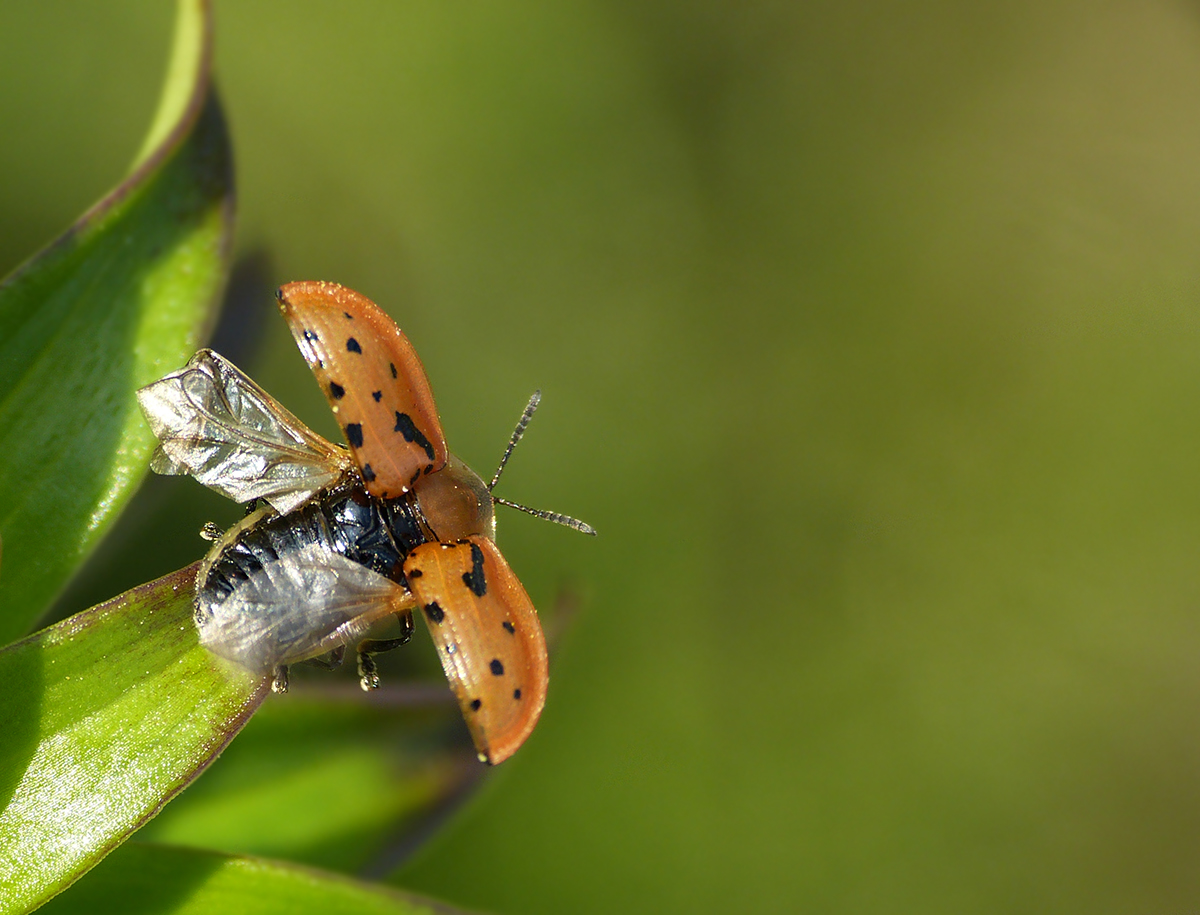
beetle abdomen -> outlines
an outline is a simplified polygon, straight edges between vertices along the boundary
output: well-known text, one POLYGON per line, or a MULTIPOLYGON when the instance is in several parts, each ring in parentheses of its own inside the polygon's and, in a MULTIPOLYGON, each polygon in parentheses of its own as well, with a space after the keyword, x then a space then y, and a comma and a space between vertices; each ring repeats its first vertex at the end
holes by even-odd
POLYGON ((401 565, 409 549, 426 539, 409 504, 383 504, 358 487, 346 487, 320 496, 281 516, 262 509, 228 531, 213 547, 197 575, 195 618, 203 643, 216 653, 252 669, 266 669, 315 656, 360 636, 407 596, 401 565))

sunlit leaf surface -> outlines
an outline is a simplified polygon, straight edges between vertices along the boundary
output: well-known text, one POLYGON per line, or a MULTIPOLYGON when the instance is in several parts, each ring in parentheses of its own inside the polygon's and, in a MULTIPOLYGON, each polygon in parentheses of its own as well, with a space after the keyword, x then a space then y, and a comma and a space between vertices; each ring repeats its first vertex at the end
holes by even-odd
POLYGON ((267 691, 266 682, 216 658, 200 646, 191 618, 195 565, 117 597, 0 651, 0 734, 0 913, 19 912, 63 889, 134 831, 211 762, 251 714, 267 691))
POLYGON ((231 156, 220 106, 207 90, 210 49, 206 6, 199 0, 181 0, 173 62, 148 149, 130 176, 55 241, 0 284, 0 528, 5 553, 0 582, 0 643, 26 632, 97 542, 144 474, 153 441, 134 402, 133 390, 183 363, 201 337, 223 285, 232 214, 231 156))

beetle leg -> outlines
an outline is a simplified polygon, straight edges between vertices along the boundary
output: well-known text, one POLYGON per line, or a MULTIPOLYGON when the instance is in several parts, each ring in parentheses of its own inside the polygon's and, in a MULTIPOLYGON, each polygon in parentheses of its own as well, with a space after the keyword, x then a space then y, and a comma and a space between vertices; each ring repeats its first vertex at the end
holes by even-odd
POLYGON ((375 662, 371 659, 370 655, 365 653, 359 652, 357 659, 357 665, 360 678, 360 685, 364 691, 368 691, 379 688, 380 683, 375 662))
POLYGON ((376 666, 372 655, 396 649, 407 643, 411 638, 414 631, 414 623, 411 609, 397 614, 397 618, 401 626, 401 636, 389 639, 365 639, 357 646, 360 683, 363 689, 368 691, 379 687, 379 679, 376 666))
POLYGON ((343 662, 345 653, 345 645, 339 645, 330 651, 327 656, 307 659, 305 663, 328 670, 333 670, 339 668, 343 662))
POLYGON ((357 650, 361 654, 376 654, 392 650, 406 644, 412 637, 415 628, 411 609, 397 613, 397 619, 401 626, 401 635, 395 638, 385 639, 367 639, 358 644, 357 650))

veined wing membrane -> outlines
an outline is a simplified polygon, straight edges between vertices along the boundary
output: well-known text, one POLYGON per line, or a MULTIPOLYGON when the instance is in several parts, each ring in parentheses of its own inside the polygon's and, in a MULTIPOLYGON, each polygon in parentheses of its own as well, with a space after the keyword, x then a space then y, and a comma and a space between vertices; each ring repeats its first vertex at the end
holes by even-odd
POLYGON ((196 353, 185 367, 137 391, 139 404, 159 443, 150 466, 159 473, 188 475, 239 503, 264 498, 280 513, 288 512, 320 490, 336 483, 354 467, 348 454, 312 431, 223 356, 206 348, 196 353))
MULTIPOLYGON (((412 599, 405 587, 331 550, 328 545, 312 544, 286 552, 281 551, 276 560, 252 565, 252 570, 238 579, 228 594, 201 587, 195 615, 201 643, 217 654, 252 670, 268 672, 278 665, 298 662, 360 640, 376 622, 412 606, 412 599)), ((202 580, 210 570, 207 561, 199 574, 202 580)))

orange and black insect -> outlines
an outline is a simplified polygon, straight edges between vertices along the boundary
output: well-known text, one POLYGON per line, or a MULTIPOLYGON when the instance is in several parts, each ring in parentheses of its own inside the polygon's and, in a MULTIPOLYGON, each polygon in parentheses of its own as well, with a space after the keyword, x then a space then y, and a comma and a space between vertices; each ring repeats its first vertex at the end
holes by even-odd
POLYGON ((227 532, 210 531, 214 543, 196 576, 195 616, 201 642, 214 652, 253 670, 273 674, 275 690, 286 691, 288 665, 308 659, 340 664, 347 645, 355 645, 363 689, 379 686, 372 655, 400 646, 411 637, 414 611, 425 619, 482 761, 496 764, 510 756, 530 734, 543 708, 548 681, 546 643, 531 600, 495 545, 494 503, 500 502, 594 535, 588 525, 558 514, 527 509, 490 494, 538 404, 539 394, 530 399, 490 485, 448 452, 426 373, 411 343, 390 318, 367 298, 338 284, 299 281, 278 290, 280 308, 343 430, 349 450, 320 438, 217 352, 201 349, 185 367, 138 391, 139 403, 160 443, 150 466, 159 473, 186 474, 239 502, 263 503, 227 532), (402 623, 400 637, 380 640, 365 637, 376 623, 393 615, 402 623))

